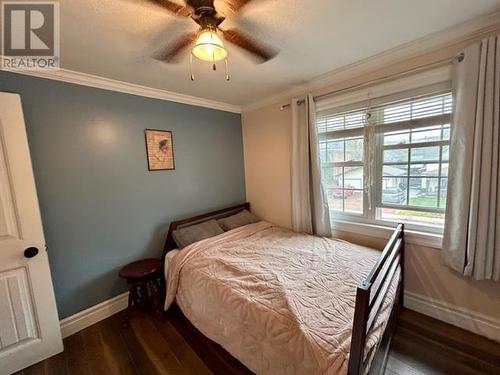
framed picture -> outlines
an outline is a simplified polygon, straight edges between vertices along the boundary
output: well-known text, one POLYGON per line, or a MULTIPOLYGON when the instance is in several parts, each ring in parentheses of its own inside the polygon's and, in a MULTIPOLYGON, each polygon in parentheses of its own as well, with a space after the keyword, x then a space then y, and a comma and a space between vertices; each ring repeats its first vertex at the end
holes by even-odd
POLYGON ((172 131, 150 129, 146 129, 145 132, 146 145, 148 164, 148 168, 150 171, 165 170, 174 170, 175 168, 173 141, 172 131))

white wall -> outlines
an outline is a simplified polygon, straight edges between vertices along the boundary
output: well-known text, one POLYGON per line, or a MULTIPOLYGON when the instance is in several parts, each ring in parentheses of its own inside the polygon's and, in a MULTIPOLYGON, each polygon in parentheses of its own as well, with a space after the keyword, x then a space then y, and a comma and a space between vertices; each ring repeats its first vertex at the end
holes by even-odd
POLYGON ((245 168, 247 200, 251 202, 253 211, 259 216, 284 227, 291 227, 290 206, 291 202, 290 181, 291 129, 291 110, 280 111, 279 106, 274 105, 247 113, 242 116, 243 130, 244 162, 245 168))

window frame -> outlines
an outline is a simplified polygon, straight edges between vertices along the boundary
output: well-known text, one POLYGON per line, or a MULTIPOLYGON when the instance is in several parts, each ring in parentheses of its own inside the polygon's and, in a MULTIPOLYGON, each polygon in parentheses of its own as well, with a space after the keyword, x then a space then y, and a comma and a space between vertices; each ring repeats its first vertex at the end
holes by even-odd
MULTIPOLYGON (((391 145, 389 146, 383 145, 383 140, 378 142, 382 143, 375 146, 378 152, 377 159, 376 181, 379 182, 375 185, 378 190, 376 197, 376 204, 377 208, 399 208, 404 207, 410 210, 435 213, 446 213, 446 208, 440 208, 440 200, 441 180, 448 177, 442 175, 442 166, 443 162, 446 163, 442 158, 442 148, 450 145, 450 140, 444 140, 418 143, 414 148, 411 144, 405 145, 391 145), (382 186, 382 179, 388 177, 383 175, 383 167, 386 165, 398 165, 405 166, 418 165, 420 164, 439 164, 439 173, 435 176, 411 176, 409 167, 407 174, 403 177, 409 180, 412 178, 428 178, 437 179, 439 183, 436 208, 420 206, 413 206, 409 204, 403 206, 401 205, 391 205, 382 201, 382 195, 379 190, 382 186), (439 157, 437 160, 423 161, 411 161, 411 149, 425 148, 426 147, 439 147, 439 157), (388 149, 408 149, 409 159, 407 162, 402 162, 384 163, 383 158, 383 152, 388 149)), ((408 187, 407 191, 406 202, 410 202, 410 188, 408 187)))
MULTIPOLYGON (((340 139, 352 136, 364 136, 363 178, 364 182, 363 193, 363 214, 356 214, 337 211, 330 208, 330 215, 333 222, 339 221, 345 223, 363 224, 390 227, 395 225, 396 221, 385 220, 379 217, 378 213, 380 208, 394 208, 436 213, 446 213, 446 208, 439 208, 441 196, 441 183, 444 177, 442 176, 443 146, 450 146, 450 139, 443 140, 443 132, 447 124, 451 124, 452 114, 442 114, 430 117, 408 120, 387 124, 382 124, 371 126, 366 125, 360 128, 350 128, 330 131, 320 134, 328 139, 340 139), (407 200, 409 204, 410 186, 410 164, 426 164, 426 161, 412 162, 410 154, 412 149, 420 148, 428 146, 439 146, 439 160, 428 161, 429 164, 439 164, 439 170, 437 175, 430 178, 437 178, 438 186, 436 208, 413 206, 392 205, 382 202, 383 178, 383 168, 384 164, 383 155, 385 149, 395 149, 408 148, 408 161, 400 164, 408 166, 408 171, 405 177, 408 181, 407 200), (415 143, 402 144, 392 145, 384 145, 384 132, 410 131, 441 125, 441 140, 415 143), (373 163, 369 162, 369 151, 371 147, 370 142, 374 142, 375 158, 373 163), (372 185, 368 187, 367 178, 371 174, 372 185), (367 131, 369 127, 373 128, 372 132, 367 131)), ((425 223, 405 222, 406 228, 410 230, 437 235, 441 235, 443 231, 443 226, 427 225, 425 223)), ((436 91, 431 91, 418 95, 407 95, 407 99, 450 93, 450 87, 436 91)), ((330 165, 334 167, 346 166, 347 162, 337 163, 321 163, 321 169, 330 165)), ((395 162, 386 164, 399 164, 395 162)))
MULTIPOLYGON (((360 189, 353 189, 354 191, 363 191, 363 213, 350 212, 345 214, 346 216, 359 217, 366 217, 365 210, 367 199, 365 192, 366 181, 364 177, 365 173, 366 147, 363 144, 363 156, 361 161, 353 160, 338 162, 333 161, 324 163, 322 161, 320 167, 322 171, 321 175, 323 176, 323 168, 327 167, 336 168, 340 168, 359 167, 363 168, 363 187, 360 189)), ((362 138, 364 139, 363 128, 358 128, 354 129, 345 129, 345 131, 324 133, 327 142, 333 140, 334 142, 339 139, 344 141, 344 159, 345 157, 345 144, 346 138, 362 138), (343 134, 336 134, 341 133, 343 134)), ((344 170, 343 168, 342 177, 342 188, 340 188, 344 193, 345 189, 345 181, 344 170)), ((345 200, 343 200, 343 212, 345 212, 345 200)), ((327 191, 330 189, 323 185, 323 188, 327 191)), ((334 190, 336 188, 329 188, 334 190)))

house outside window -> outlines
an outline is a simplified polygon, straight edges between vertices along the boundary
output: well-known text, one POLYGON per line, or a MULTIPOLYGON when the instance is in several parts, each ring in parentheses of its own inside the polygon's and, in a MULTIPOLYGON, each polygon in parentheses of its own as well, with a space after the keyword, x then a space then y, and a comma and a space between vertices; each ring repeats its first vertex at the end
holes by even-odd
POLYGON ((449 89, 436 92, 434 85, 428 92, 413 94, 377 100, 375 105, 371 105, 370 101, 324 110, 317 115, 322 181, 327 196, 332 219, 336 220, 387 225, 392 225, 396 222, 405 222, 410 228, 440 234, 444 225, 447 193, 450 127, 453 100, 449 89))

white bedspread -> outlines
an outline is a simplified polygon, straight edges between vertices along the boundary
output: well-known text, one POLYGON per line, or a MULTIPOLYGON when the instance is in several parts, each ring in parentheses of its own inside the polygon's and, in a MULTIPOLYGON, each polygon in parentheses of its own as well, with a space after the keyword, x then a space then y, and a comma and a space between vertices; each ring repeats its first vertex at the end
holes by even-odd
MULTIPOLYGON (((251 370, 258 374, 346 374, 347 370, 357 285, 366 277, 380 255, 379 251, 339 241, 295 233, 260 221, 193 244, 183 249, 170 259, 167 278, 168 290, 165 308, 169 307, 175 300, 187 318, 205 335, 222 346, 251 370)), ((368 349, 373 348, 380 339, 394 299, 397 282, 393 282, 368 342, 368 349)))

